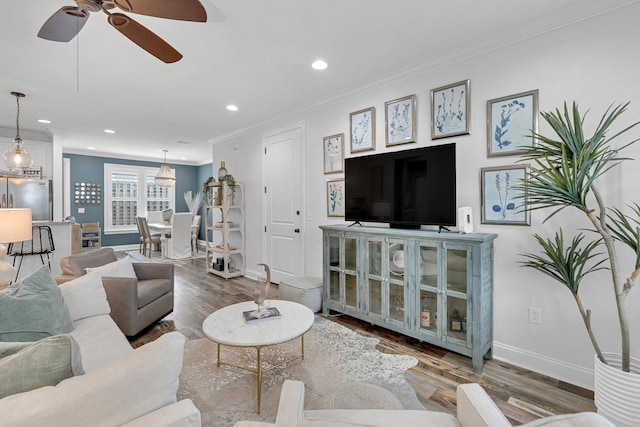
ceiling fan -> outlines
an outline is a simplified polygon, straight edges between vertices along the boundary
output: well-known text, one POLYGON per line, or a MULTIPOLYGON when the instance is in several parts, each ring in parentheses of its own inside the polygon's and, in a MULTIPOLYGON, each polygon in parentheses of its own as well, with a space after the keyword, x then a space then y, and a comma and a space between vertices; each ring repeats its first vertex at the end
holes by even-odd
POLYGON ((182 58, 181 54, 160 37, 125 14, 109 11, 117 7, 127 12, 156 17, 178 20, 198 22, 207 22, 207 14, 200 0, 74 0, 77 6, 64 6, 52 15, 44 24, 38 33, 38 37, 51 41, 68 42, 74 38, 83 27, 88 19, 91 12, 104 12, 110 25, 139 46, 165 63, 177 62, 182 58))

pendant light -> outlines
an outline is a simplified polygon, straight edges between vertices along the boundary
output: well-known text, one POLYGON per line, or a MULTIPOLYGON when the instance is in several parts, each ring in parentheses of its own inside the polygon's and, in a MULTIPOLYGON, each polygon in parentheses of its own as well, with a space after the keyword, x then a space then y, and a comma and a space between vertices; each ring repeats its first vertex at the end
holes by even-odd
POLYGON ((166 162, 166 154, 168 150, 164 150, 164 164, 162 164, 158 173, 155 178, 155 182, 158 186, 165 187, 170 187, 174 186, 176 179, 172 173, 169 166, 166 162))
POLYGON ((29 168, 33 163, 33 157, 24 149, 19 131, 19 122, 20 110, 19 99, 25 97, 24 93, 14 92, 10 94, 16 97, 17 108, 16 125, 17 133, 15 138, 13 147, 4 153, 4 163, 10 170, 16 168, 29 168))

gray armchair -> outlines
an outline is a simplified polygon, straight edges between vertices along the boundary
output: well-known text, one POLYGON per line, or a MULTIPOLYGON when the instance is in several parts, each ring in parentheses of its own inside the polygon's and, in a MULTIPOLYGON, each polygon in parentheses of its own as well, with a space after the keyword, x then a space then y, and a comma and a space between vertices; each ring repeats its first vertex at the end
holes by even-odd
MULTIPOLYGON (((134 336, 144 329, 173 311, 174 301, 174 265, 170 263, 132 263, 137 278, 109 277, 103 277, 102 279, 111 311, 110 315, 126 336, 134 336)), ((98 267, 118 260, 112 248, 102 248, 97 250, 74 255, 64 258, 60 262, 63 274, 55 277, 58 283, 63 283, 85 274, 85 269, 98 267)))

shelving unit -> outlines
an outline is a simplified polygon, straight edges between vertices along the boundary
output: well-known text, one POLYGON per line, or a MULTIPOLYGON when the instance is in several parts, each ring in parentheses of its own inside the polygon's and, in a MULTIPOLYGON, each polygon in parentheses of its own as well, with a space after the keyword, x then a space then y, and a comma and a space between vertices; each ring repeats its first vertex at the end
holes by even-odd
POLYGON ((336 311, 473 358, 473 371, 482 373, 483 359, 492 357, 493 309, 493 244, 496 234, 471 233, 466 234, 370 227, 323 226, 323 308, 324 314, 336 311), (429 314, 423 315, 421 303, 426 296, 430 301, 429 314))
POLYGON ((82 252, 98 249, 101 247, 101 228, 84 228, 84 226, 81 230, 81 248, 82 252))
POLYGON ((245 224, 244 211, 244 187, 243 183, 237 183, 233 190, 224 182, 209 183, 209 190, 205 195, 204 205, 205 211, 206 268, 208 272, 227 279, 245 275, 245 243, 244 228, 245 224), (216 203, 216 195, 218 191, 222 191, 222 199, 220 203, 216 203))

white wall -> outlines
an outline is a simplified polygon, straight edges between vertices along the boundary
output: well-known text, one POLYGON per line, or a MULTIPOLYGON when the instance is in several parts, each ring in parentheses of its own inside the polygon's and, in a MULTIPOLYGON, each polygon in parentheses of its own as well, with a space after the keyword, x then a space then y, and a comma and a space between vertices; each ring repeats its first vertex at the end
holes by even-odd
MULTIPOLYGON (((494 357, 588 388, 592 387, 592 349, 570 292, 539 273, 519 267, 520 253, 539 251, 532 235, 536 233, 550 237, 560 224, 565 230, 565 236, 572 235, 576 228, 590 226, 582 214, 568 210, 542 225, 545 213, 533 212, 531 227, 487 225, 480 224, 480 168, 514 164, 518 157, 486 158, 486 100, 539 88, 540 111, 547 111, 561 107, 563 102, 577 100, 583 112, 591 108, 587 128, 591 131, 607 107, 613 103, 632 102, 629 111, 623 115, 620 125, 640 119, 640 93, 637 82, 640 59, 637 49, 640 31, 635 18, 640 15, 640 6, 633 5, 613 13, 486 53, 472 53, 467 60, 443 66, 434 66, 423 74, 353 96, 304 114, 299 114, 215 144, 213 151, 214 166, 224 159, 228 170, 239 180, 245 182, 247 190, 247 265, 249 269, 261 260, 261 138, 268 130, 304 120, 306 128, 305 213, 306 274, 321 275, 321 233, 317 226, 341 221, 326 216, 325 195, 325 180, 341 175, 324 175, 322 163, 322 137, 345 132, 348 152, 349 113, 370 106, 376 106, 377 153, 384 151, 384 102, 414 93, 418 96, 418 143, 393 148, 404 149, 457 141, 458 206, 473 206, 475 231, 499 234, 495 244, 494 357), (429 97, 430 89, 469 78, 471 82, 471 135, 430 141, 429 97), (539 307, 542 311, 542 325, 528 323, 528 307, 539 307)), ((584 283, 581 293, 585 306, 592 309, 594 328, 604 350, 618 351, 619 333, 609 275, 604 272, 584 283)), ((640 173, 637 164, 632 162, 615 171, 601 185, 608 201, 623 207, 633 196, 639 203, 638 184, 640 173)), ((632 355, 640 357, 640 314, 630 309, 640 305, 640 290, 633 290, 628 304, 632 315, 632 355)), ((628 275, 632 270, 632 258, 626 255, 622 270, 628 275)), ((628 156, 640 159, 640 144, 627 151, 628 156)), ((550 135, 550 130, 541 120, 540 133, 550 135)), ((636 129, 624 141, 640 137, 640 129, 636 129)))

